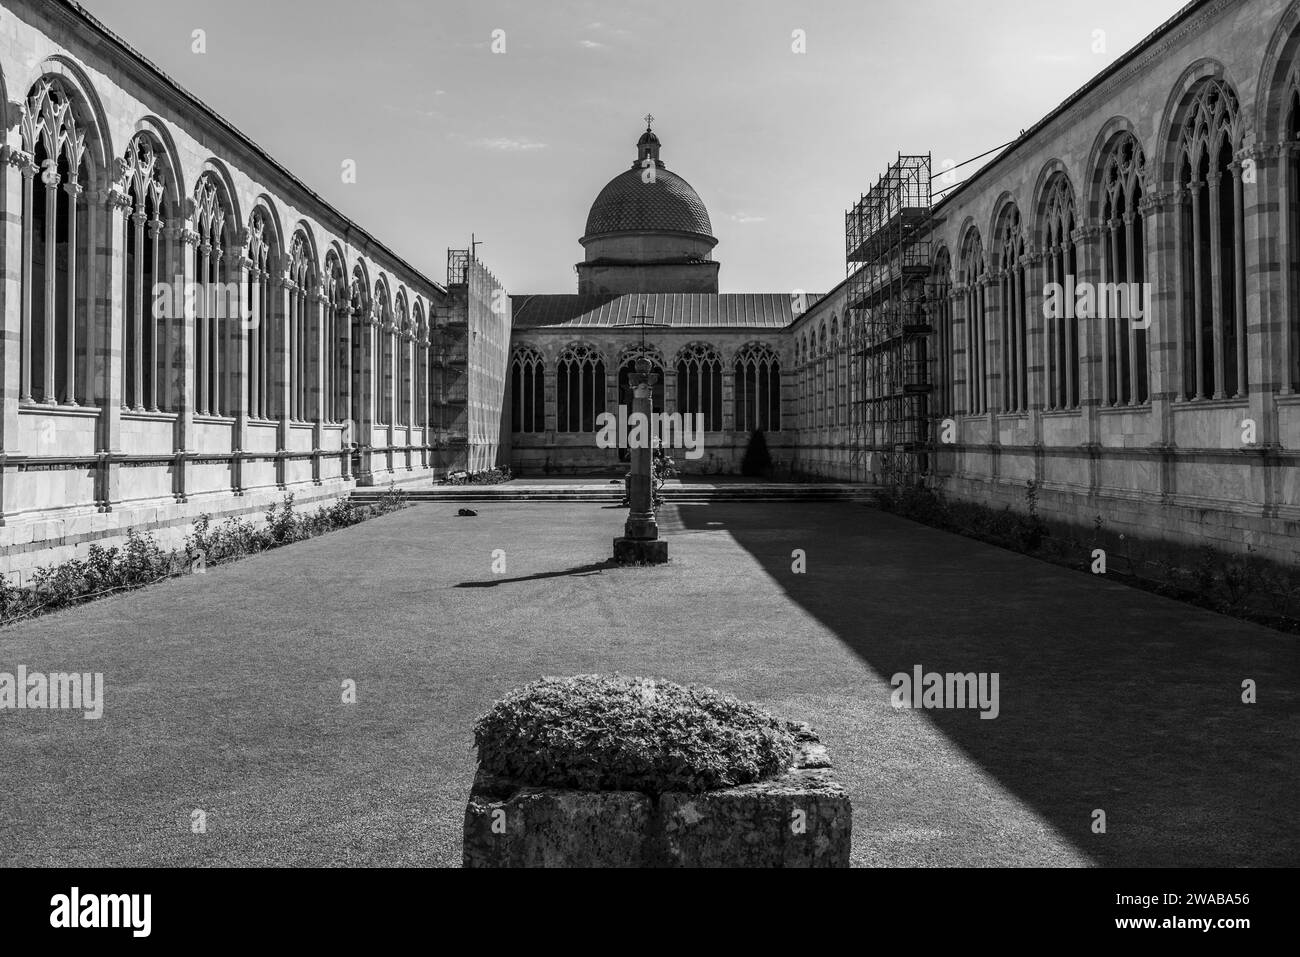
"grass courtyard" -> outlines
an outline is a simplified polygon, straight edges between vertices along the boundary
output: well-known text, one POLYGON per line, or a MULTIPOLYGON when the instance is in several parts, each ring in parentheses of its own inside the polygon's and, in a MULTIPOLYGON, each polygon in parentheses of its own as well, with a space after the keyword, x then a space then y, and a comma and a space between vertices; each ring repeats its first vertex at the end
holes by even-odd
POLYGON ((614 671, 708 684, 817 727, 853 800, 855 865, 1281 865, 1300 859, 1295 813, 1300 803, 1300 666, 1294 638, 846 503, 669 505, 660 516, 673 561, 660 568, 614 569, 604 565, 626 510, 591 504, 480 504, 478 518, 456 518, 453 504, 424 504, 310 541, 0 631, 0 670, 104 672, 106 703, 101 721, 59 712, 0 711, 0 865, 458 865, 462 816, 474 769, 471 724, 502 694, 539 676, 614 671), (1000 717, 983 721, 976 710, 895 710, 888 678, 919 664, 927 671, 1000 673, 1000 717), (1240 684, 1257 683, 1260 703, 1243 705, 1240 684), (807 574, 791 572, 794 549, 806 551, 807 574), (1094 809, 1106 811, 1106 834, 1092 833, 1094 809), (206 834, 190 830, 194 810, 206 812, 206 834), (356 681, 357 703, 341 702, 345 680, 356 681), (492 573, 497 549, 505 551, 505 574, 492 573))

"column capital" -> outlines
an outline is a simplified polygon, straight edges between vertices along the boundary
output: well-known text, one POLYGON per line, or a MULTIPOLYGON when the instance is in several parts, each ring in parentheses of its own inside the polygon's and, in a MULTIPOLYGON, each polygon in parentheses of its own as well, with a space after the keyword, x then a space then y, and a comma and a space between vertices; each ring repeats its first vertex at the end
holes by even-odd
POLYGON ((133 201, 130 195, 115 185, 105 190, 97 191, 95 199, 107 206, 110 212, 120 212, 124 217, 130 214, 134 207, 133 201))
POLYGON ((0 150, 0 161, 19 169, 27 176, 35 176, 36 167, 33 155, 26 151, 14 148, 5 144, 0 150))

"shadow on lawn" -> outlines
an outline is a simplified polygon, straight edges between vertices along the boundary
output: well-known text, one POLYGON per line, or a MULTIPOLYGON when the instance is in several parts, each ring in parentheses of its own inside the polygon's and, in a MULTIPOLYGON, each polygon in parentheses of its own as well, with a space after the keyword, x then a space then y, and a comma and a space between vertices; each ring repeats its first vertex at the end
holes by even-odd
POLYGON ((927 710, 927 719, 981 767, 1097 863, 1110 866, 1282 866, 1300 860, 1300 830, 1293 826, 1300 803, 1300 706, 1296 700, 1300 674, 1294 638, 857 506, 809 504, 779 510, 741 505, 678 506, 682 527, 701 531, 720 521, 787 595, 831 630, 884 680, 921 664, 927 672, 999 672, 1001 716, 983 721, 976 710, 927 710), (1260 703, 1246 706, 1241 699, 1243 679, 1256 681, 1260 703), (806 550, 807 574, 792 573, 792 550, 806 550), (1092 833, 1093 810, 1105 810, 1107 834, 1092 833))
POLYGON ((590 575, 599 574, 605 570, 618 567, 612 558, 605 561, 559 571, 546 572, 525 576, 458 583, 454 588, 489 588, 501 585, 563 577, 580 577, 590 575))

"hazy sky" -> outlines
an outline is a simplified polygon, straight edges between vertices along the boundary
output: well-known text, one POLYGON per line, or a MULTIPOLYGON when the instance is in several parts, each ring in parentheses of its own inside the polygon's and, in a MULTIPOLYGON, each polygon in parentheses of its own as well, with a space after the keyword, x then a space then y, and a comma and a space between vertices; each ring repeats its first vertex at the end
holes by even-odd
POLYGON ((513 292, 574 293, 586 214, 601 186, 632 164, 644 114, 654 113, 666 165, 696 187, 713 219, 723 292, 825 291, 844 275, 843 215, 901 149, 960 162, 1014 138, 1179 9, 1183 0, 1091 0, 1086 5, 1036 0, 783 0, 659 0, 643 3, 584 0, 366 0, 82 0, 92 13, 328 199, 434 279, 444 280, 446 247, 466 247, 472 231, 485 242, 479 255, 513 292), (358 183, 342 183, 341 163, 356 160, 358 183), (191 51, 195 29, 206 30, 206 54, 191 51), (504 30, 505 54, 491 52, 493 30, 504 30), (805 31, 806 54, 792 53, 794 30, 805 31), (1105 53, 1093 51, 1102 30, 1105 53))

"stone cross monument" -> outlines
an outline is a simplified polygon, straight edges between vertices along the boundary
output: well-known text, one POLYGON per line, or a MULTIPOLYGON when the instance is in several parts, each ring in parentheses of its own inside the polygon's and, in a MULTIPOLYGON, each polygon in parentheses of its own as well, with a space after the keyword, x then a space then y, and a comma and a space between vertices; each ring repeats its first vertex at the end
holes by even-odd
MULTIPOLYGON (((636 563, 657 564, 667 562, 667 543, 659 539, 653 504, 653 431, 647 427, 644 433, 648 438, 643 447, 631 446, 631 472, 629 493, 630 509, 623 537, 614 539, 614 559, 620 563, 636 563)), ((629 374, 629 384, 633 390, 633 405, 629 419, 640 414, 648 426, 651 421, 653 388, 659 376, 651 372, 653 366, 644 356, 637 360, 634 372, 629 374)))

